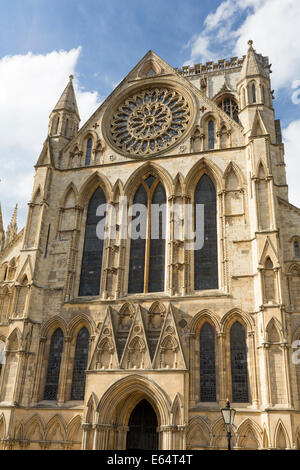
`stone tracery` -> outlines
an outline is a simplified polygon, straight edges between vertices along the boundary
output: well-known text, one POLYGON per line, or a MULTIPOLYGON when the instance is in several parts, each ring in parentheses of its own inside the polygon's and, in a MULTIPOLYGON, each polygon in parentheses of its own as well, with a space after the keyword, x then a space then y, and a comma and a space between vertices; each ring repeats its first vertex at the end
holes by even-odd
POLYGON ((114 145, 123 151, 132 155, 146 155, 156 153, 166 149, 178 141, 185 131, 191 116, 189 105, 187 99, 178 91, 163 87, 157 87, 140 91, 133 94, 121 104, 115 112, 112 119, 111 125, 110 136, 114 145))

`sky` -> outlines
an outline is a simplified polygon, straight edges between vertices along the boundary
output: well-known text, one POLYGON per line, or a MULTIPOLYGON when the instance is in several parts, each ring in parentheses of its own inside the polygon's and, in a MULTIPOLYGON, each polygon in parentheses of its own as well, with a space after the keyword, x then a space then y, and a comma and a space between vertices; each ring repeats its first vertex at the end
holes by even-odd
POLYGON ((5 227, 9 222, 16 202, 19 207, 18 225, 20 229, 24 225, 33 182, 34 168, 47 133, 49 115, 66 85, 70 74, 75 76, 74 82, 82 125, 144 55, 151 48, 173 67, 245 55, 248 40, 253 39, 256 51, 270 57, 273 72, 271 76, 275 97, 274 105, 277 117, 281 119, 286 155, 290 202, 300 207, 299 163, 300 111, 300 0, 294 0, 59 0, 0 0, 0 197, 5 227))

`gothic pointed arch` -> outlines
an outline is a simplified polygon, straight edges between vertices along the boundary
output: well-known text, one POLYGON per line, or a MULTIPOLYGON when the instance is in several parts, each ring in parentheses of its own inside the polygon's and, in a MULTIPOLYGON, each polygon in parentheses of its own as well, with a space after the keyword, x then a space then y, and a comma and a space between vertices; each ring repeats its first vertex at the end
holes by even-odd
POLYGON ((173 181, 172 177, 167 170, 160 165, 152 162, 147 162, 143 164, 137 169, 133 172, 127 180, 124 186, 124 193, 127 197, 130 204, 131 203, 137 190, 140 185, 142 180, 144 180, 151 175, 156 178, 160 180, 163 184, 166 192, 167 199, 172 195, 173 181))
POLYGON ((99 402, 97 409, 99 416, 99 423, 110 423, 115 422, 128 426, 128 421, 132 411, 135 407, 143 398, 147 399, 156 412, 159 426, 170 425, 170 416, 171 404, 169 398, 160 386, 151 379, 143 376, 134 374, 123 378, 119 380, 109 387, 103 395, 99 402))
POLYGON ((196 186, 201 177, 205 174, 211 179, 214 184, 216 188, 217 192, 222 190, 223 184, 223 174, 219 167, 213 162, 209 160, 204 157, 202 157, 189 171, 185 178, 185 185, 188 195, 192 197, 196 186))
POLYGON ((82 437, 82 419, 80 415, 78 415, 71 419, 67 426, 67 440, 72 443, 72 449, 78 449, 78 451, 81 447, 82 437))
POLYGON ((45 437, 45 426, 43 421, 39 415, 35 414, 29 418, 25 423, 24 428, 25 429, 24 436, 26 440, 33 441, 43 441, 45 437))
POLYGON ((225 182, 225 212, 226 216, 231 216, 242 215, 244 212, 244 205, 242 187, 243 189, 243 178, 240 171, 238 169, 237 165, 233 164, 233 162, 230 162, 226 169, 224 174, 225 182))
MULTIPOLYGON (((227 432, 225 427, 223 418, 221 417, 216 420, 213 424, 211 428, 211 436, 212 434, 211 444, 212 448, 215 448, 219 450, 222 449, 227 449, 228 444, 227 439, 227 432)), ((233 440, 235 437, 235 430, 233 430, 232 435, 233 440)))
POLYGON ((40 332, 40 338, 44 338, 52 336, 53 332, 59 327, 62 331, 64 336, 68 336, 69 331, 68 326, 65 320, 62 316, 56 315, 51 318, 42 324, 40 332))
POLYGON ((196 450, 205 449, 210 446, 211 434, 209 427, 202 417, 198 417, 192 418, 189 422, 187 430, 186 439, 187 450, 196 450))
POLYGON ((283 341, 282 327, 280 323, 276 318, 272 317, 268 323, 266 329, 268 342, 271 343, 279 343, 283 341))
POLYGON ((279 419, 276 426, 274 436, 274 445, 276 449, 285 450, 289 448, 290 448, 290 442, 287 430, 283 423, 281 419, 279 419))
POLYGON ((108 178, 104 174, 97 171, 87 178, 87 179, 82 185, 79 190, 78 197, 78 202, 81 207, 87 207, 88 203, 95 192, 100 186, 104 193, 106 201, 110 201, 111 199, 112 189, 111 184, 108 178))
POLYGON ((184 407, 181 395, 177 392, 177 393, 172 403, 171 408, 171 412, 172 418, 171 420, 173 425, 184 425, 184 407))
POLYGON ((74 182, 71 182, 67 187, 64 192, 63 196, 61 198, 60 202, 60 206, 64 208, 73 208, 77 204, 78 198, 78 190, 74 182))
POLYGON ((216 332, 220 332, 220 323, 218 317, 211 311, 207 309, 204 309, 199 312, 194 316, 193 317, 189 327, 190 331, 191 334, 198 333, 199 333, 201 326, 206 322, 208 322, 215 328, 216 332))
POLYGON ((88 329, 90 336, 94 335, 96 330, 96 326, 94 320, 89 316, 85 314, 81 313, 73 317, 71 321, 69 322, 68 327, 68 335, 72 338, 73 338, 77 335, 79 330, 83 327, 85 327, 88 329))
POLYGON ((62 416, 57 414, 51 418, 48 422, 45 428, 45 439, 48 441, 55 441, 62 442, 66 441, 66 425, 65 421, 62 417, 62 416))
POLYGON ((86 405, 85 422, 90 424, 95 422, 96 415, 95 415, 99 402, 99 400, 97 396, 94 392, 92 392, 88 400, 86 405))
POLYGON ((237 446, 242 449, 252 450, 256 450, 262 448, 262 434, 263 434, 261 429, 256 422, 246 417, 240 424, 237 429, 237 446))
POLYGON ((174 180, 173 189, 173 193, 176 198, 179 198, 183 196, 185 192, 185 187, 183 175, 179 172, 178 172, 174 180))

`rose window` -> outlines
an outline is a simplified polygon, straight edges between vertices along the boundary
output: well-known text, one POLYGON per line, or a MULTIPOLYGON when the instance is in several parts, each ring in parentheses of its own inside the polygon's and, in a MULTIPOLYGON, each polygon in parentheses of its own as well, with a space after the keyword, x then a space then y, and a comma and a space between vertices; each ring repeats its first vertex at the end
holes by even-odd
POLYGON ((190 119, 190 112, 188 102, 185 97, 177 91, 164 88, 156 88, 154 89, 149 89, 136 93, 123 102, 113 114, 110 132, 110 136, 112 143, 124 152, 133 155, 146 155, 156 153, 164 150, 176 143, 185 131, 190 119))

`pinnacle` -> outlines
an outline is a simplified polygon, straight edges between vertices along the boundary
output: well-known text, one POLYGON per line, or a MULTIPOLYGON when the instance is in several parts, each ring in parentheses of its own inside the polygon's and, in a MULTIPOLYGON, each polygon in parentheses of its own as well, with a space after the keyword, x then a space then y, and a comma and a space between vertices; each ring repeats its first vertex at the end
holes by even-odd
POLYGON ((241 77, 244 78, 250 76, 256 75, 260 75, 265 77, 268 78, 268 75, 265 69, 265 66, 263 62, 262 57, 258 54, 256 52, 253 47, 253 42, 254 41, 250 40, 248 42, 249 48, 246 56, 244 60, 243 66, 241 72, 241 77))
POLYGON ((55 107, 53 111, 65 110, 71 112, 75 113, 79 118, 79 113, 76 100, 75 93, 73 85, 73 80, 74 76, 70 74, 69 79, 69 81, 60 98, 55 107))

